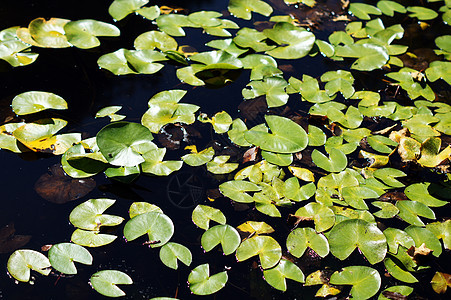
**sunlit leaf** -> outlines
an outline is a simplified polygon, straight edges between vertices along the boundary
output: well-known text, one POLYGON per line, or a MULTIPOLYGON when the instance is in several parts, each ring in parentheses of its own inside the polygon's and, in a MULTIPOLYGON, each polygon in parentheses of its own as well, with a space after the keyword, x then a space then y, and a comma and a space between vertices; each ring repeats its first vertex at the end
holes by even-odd
POLYGON ((64 26, 64 30, 69 43, 70 43, 78 48, 85 49, 93 48, 99 46, 100 42, 96 36, 120 36, 120 30, 116 26, 107 23, 89 19, 84 20, 72 21, 68 23, 64 26))
POLYGON ((260 263, 263 269, 268 269, 274 267, 278 263, 281 258, 282 254, 282 250, 280 246, 274 238, 267 236, 254 236, 254 237, 244 240, 238 248, 236 252, 236 256, 238 261, 243 261, 248 259, 256 255, 258 255, 260 259, 260 263))
POLYGON ((369 71, 381 68, 381 67, 388 62, 389 56, 386 49, 380 46, 372 44, 351 44, 353 45, 339 46, 335 48, 335 56, 358 58, 352 65, 351 68, 362 71, 369 71))
POLYGON ((447 204, 449 202, 441 200, 440 200, 430 195, 428 191, 430 184, 431 183, 415 183, 417 184, 412 184, 407 187, 406 188, 404 192, 407 197, 411 200, 415 201, 420 202, 430 207, 439 207, 447 204))
POLYGON ((373 201, 371 204, 379 208, 380 208, 380 210, 372 214, 375 216, 379 218, 388 218, 386 219, 392 218, 399 213, 399 209, 394 205, 392 203, 380 201, 373 201))
POLYGON ((246 222, 238 226, 237 229, 243 232, 246 232, 250 234, 268 234, 274 232, 274 230, 271 226, 264 222, 252 221, 246 221, 246 222))
POLYGON ((300 208, 296 211, 295 216, 301 217, 301 220, 313 220, 315 224, 315 228, 317 232, 321 232, 326 230, 333 226, 335 222, 335 215, 333 211, 328 207, 318 203, 312 202, 300 208))
POLYGON ((111 16, 116 20, 118 21, 123 19, 124 18, 128 15, 136 11, 149 2, 149 0, 114 0, 110 5, 108 11, 111 16))
POLYGON ((228 9, 231 14, 238 18, 241 18, 246 20, 250 20, 252 16, 252 12, 256 12, 265 16, 269 16, 273 10, 271 6, 265 2, 260 0, 230 0, 228 5, 228 9))
POLYGON ((191 292, 197 295, 209 295, 214 293, 220 290, 224 287, 228 280, 228 276, 226 271, 212 275, 210 275, 209 264, 204 264, 198 266, 192 270, 188 277, 188 281, 191 292))
POLYGON ((438 13, 431 9, 425 7, 419 6, 410 6, 406 8, 409 13, 410 11, 409 17, 414 18, 416 18, 420 20, 430 20, 435 19, 438 15, 438 13))
POLYGON ((394 12, 397 12, 403 14, 407 12, 406 8, 402 5, 394 1, 393 1, 381 0, 383 1, 378 1, 377 6, 383 14, 393 17, 394 16, 394 12))
POLYGON ((443 222, 436 222, 430 223, 426 225, 426 228, 430 231, 438 238, 443 240, 444 248, 447 249, 451 249, 451 220, 447 220, 443 222))
POLYGON ((226 218, 222 212, 218 209, 204 205, 197 205, 193 211, 192 214, 192 221, 199 227, 205 230, 209 230, 209 226, 210 220, 212 220, 220 224, 225 224, 226 222, 226 218))
POLYGON ((341 272, 336 272, 331 276, 330 281, 331 284, 340 285, 352 285, 350 293, 352 296, 352 298, 359 299, 368 299, 375 295, 378 292, 381 285, 381 277, 379 273, 374 269, 369 267, 363 266, 350 266, 343 268, 341 272))
POLYGON ((103 212, 115 203, 115 200, 103 198, 97 199, 91 199, 80 204, 73 209, 69 216, 70 222, 76 227, 81 229, 90 230, 98 230, 102 226, 115 226, 121 223, 124 219, 118 216, 103 214, 103 212))
POLYGON ((286 243, 288 251, 294 256, 298 258, 302 256, 307 248, 310 248, 318 254, 319 256, 324 257, 329 254, 329 245, 327 239, 321 234, 316 233, 312 228, 307 227, 305 228, 298 228, 294 230, 288 235, 286 243))
POLYGON ((312 160, 318 167, 323 169, 329 172, 338 172, 342 171, 346 168, 347 164, 347 159, 345 154, 341 151, 331 147, 329 155, 329 159, 322 153, 315 149, 312 153, 312 160))
POLYGON ((290 279, 299 282, 304 282, 304 275, 301 269, 296 265, 289 260, 281 259, 277 265, 273 268, 264 270, 263 273, 264 279, 272 286, 277 289, 285 292, 287 288, 286 279, 290 279))
POLYGON ((56 18, 51 18, 47 20, 43 18, 36 18, 29 23, 28 29, 30 34, 33 39, 40 47, 57 48, 65 48, 71 46, 66 37, 64 27, 71 20, 56 18))
POLYGON ((410 235, 413 239, 415 243, 415 247, 419 247, 423 244, 432 251, 432 256, 439 257, 442 252, 442 246, 439 240, 432 232, 425 228, 419 226, 411 225, 405 228, 405 232, 410 235))
POLYGON ((438 272, 437 271, 431 281, 431 285, 434 291, 439 294, 444 294, 447 290, 448 287, 451 287, 451 275, 446 273, 438 272))
POLYGON ((147 234, 149 239, 149 245, 153 248, 162 246, 168 242, 172 236, 174 232, 174 225, 171 219, 166 215, 155 211, 150 212, 138 215, 128 221, 124 227, 124 236, 128 242, 136 239, 141 236, 147 234))
POLYGON ((207 166, 207 170, 212 173, 215 174, 226 174, 231 172, 238 168, 239 164, 237 163, 227 163, 227 162, 230 158, 231 157, 227 155, 223 155, 221 156, 217 156, 213 158, 214 159, 210 161, 206 164, 207 166))
POLYGON ((161 247, 159 254, 160 259, 164 264, 170 268, 174 269, 178 269, 178 260, 179 260, 188 267, 192 261, 192 255, 189 249, 183 245, 176 243, 170 242, 161 247))
POLYGON ((127 274, 120 271, 114 270, 103 270, 98 272, 97 272, 91 276, 90 281, 91 286, 98 292, 103 295, 109 297, 118 297, 123 296, 126 294, 116 285, 121 284, 132 284, 133 282, 131 278, 127 274))
POLYGON ((187 164, 191 166, 199 166, 205 164, 210 161, 213 157, 215 153, 214 149, 211 147, 209 147, 197 153, 193 153, 187 154, 181 157, 182 160, 187 164))
POLYGON ((246 99, 253 99, 265 94, 268 107, 276 107, 281 106, 286 104, 289 98, 285 91, 285 87, 289 84, 282 78, 278 77, 267 77, 260 81, 251 81, 242 91, 243 97, 246 99))
POLYGON ((48 255, 49 260, 53 268, 62 273, 67 274, 77 274, 77 270, 75 266, 74 262, 83 263, 81 264, 91 265, 93 259, 91 255, 88 250, 83 247, 76 244, 68 243, 58 243, 60 244, 53 245, 50 249, 48 255))
POLYGON ((67 109, 67 102, 61 97, 52 93, 47 92, 31 91, 32 92, 27 92, 17 95, 12 101, 12 108, 15 113, 19 115, 25 115, 35 113, 43 110, 50 109, 55 109, 62 110, 67 109))
POLYGON ((73 233, 71 237, 72 242, 81 246, 90 247, 98 247, 106 245, 111 243, 116 240, 117 236, 108 234, 102 234, 97 231, 89 231, 80 229, 76 229, 73 233))
POLYGON ((50 273, 51 269, 50 270, 51 265, 47 257, 39 252, 32 250, 28 250, 17 250, 12 253, 8 260, 7 264, 7 268, 10 275, 19 281, 26 282, 30 281, 30 269, 46 276, 50 273))
POLYGON ((134 41, 134 45, 135 49, 140 50, 148 49, 153 50, 156 48, 162 51, 177 50, 178 45, 175 39, 170 36, 164 32, 156 31, 149 31, 139 35, 134 41))
POLYGON ((384 259, 384 265, 387 270, 388 273, 396 279, 405 282, 409 283, 413 283, 418 282, 418 279, 405 269, 402 263, 398 260, 394 259, 390 256, 388 256, 388 257, 384 259))
POLYGON ((435 215, 433 211, 429 207, 424 204, 420 202, 414 201, 397 201, 396 206, 399 210, 398 216, 405 221, 413 225, 424 226, 423 221, 418 217, 421 216, 430 219, 435 219, 435 215))
POLYGON ((163 212, 160 207, 157 206, 153 204, 151 204, 147 202, 133 202, 130 207, 129 210, 129 214, 130 218, 132 218, 138 215, 153 211, 161 213, 163 213, 163 212))
POLYGON ((205 251, 209 252, 219 244, 221 245, 224 255, 229 255, 233 253, 237 249, 241 242, 240 236, 236 229, 231 226, 226 224, 227 225, 217 225, 211 228, 204 232, 201 239, 201 244, 205 251))
POLYGON ((386 229, 383 232, 386 237, 388 246, 389 248, 389 252, 396 254, 398 253, 398 249, 400 245, 408 249, 409 248, 414 245, 414 241, 405 231, 395 228, 390 227, 386 229))
POLYGON ((365 20, 369 20, 371 19, 370 14, 375 15, 381 15, 382 13, 379 9, 374 6, 368 4, 362 3, 351 3, 349 7, 349 11, 354 15, 360 19, 365 20))

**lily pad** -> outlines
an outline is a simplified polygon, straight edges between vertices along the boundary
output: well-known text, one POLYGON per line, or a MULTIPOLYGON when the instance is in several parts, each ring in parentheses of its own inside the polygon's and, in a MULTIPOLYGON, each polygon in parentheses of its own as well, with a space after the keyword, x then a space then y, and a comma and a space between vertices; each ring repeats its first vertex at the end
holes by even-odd
POLYGON ((153 50, 156 48, 162 51, 177 50, 178 45, 175 39, 170 36, 164 32, 156 31, 149 31, 139 35, 134 41, 134 45, 135 49, 140 50, 148 49, 153 50))
POLYGON ((295 216, 299 216, 301 220, 313 220, 315 224, 315 228, 317 232, 322 232, 328 229, 334 225, 335 221, 335 215, 333 211, 329 208, 319 203, 312 202, 300 208, 296 211, 295 216))
POLYGON ((221 156, 217 156, 212 160, 207 163, 207 170, 212 173, 215 174, 227 174, 233 171, 238 168, 239 164, 237 163, 227 163, 227 162, 230 158, 231 157, 227 155, 223 155, 221 156))
POLYGON ((217 225, 211 228, 204 232, 201 239, 201 244, 205 251, 209 252, 220 243, 223 250, 224 255, 229 255, 233 253, 237 249, 241 242, 240 236, 236 229, 231 226, 226 224, 227 225, 217 225))
POLYGON ((130 207, 129 210, 129 214, 130 218, 132 218, 138 215, 145 213, 154 211, 156 212, 163 213, 163 212, 160 207, 157 206, 153 204, 151 204, 147 202, 133 202, 130 207))
POLYGON ((117 236, 108 234, 102 234, 97 231, 84 230, 80 229, 76 229, 73 233, 71 237, 71 241, 76 244, 81 246, 90 247, 98 247, 106 245, 111 243, 116 240, 117 236))
POLYGON ((226 218, 222 212, 218 209, 209 206, 203 205, 197 205, 192 214, 192 221, 199 227, 205 230, 208 230, 210 221, 211 220, 224 225, 226 222, 226 218))
POLYGON ((110 5, 108 9, 109 14, 116 20, 118 21, 123 19, 128 15, 136 11, 149 2, 149 0, 114 0, 110 5))
POLYGON ((359 219, 348 219, 337 224, 332 228, 327 237, 329 242, 330 250, 333 255, 341 260, 345 259, 354 251, 357 246, 372 265, 383 260, 387 251, 386 239, 383 233, 377 228, 376 224, 359 219))
POLYGON ((322 153, 315 149, 312 153, 312 160, 318 167, 323 169, 329 172, 338 172, 342 171, 346 168, 347 164, 347 159, 345 154, 341 151, 331 147, 329 155, 329 159, 322 153))
POLYGON ((420 202, 414 201, 397 201, 396 206, 399 210, 398 216, 405 221, 413 225, 424 226, 423 221, 418 217, 421 216, 430 219, 435 219, 435 215, 433 211, 426 205, 420 202))
POLYGON ((115 226, 121 223, 124 219, 118 216, 104 214, 102 213, 116 202, 112 199, 101 198, 97 199, 91 199, 80 204, 73 209, 69 216, 70 222, 76 227, 82 229, 88 230, 92 230, 96 231, 102 226, 115 226))
POLYGON ((116 285, 121 284, 132 284, 133 282, 131 278, 127 274, 120 271, 114 270, 103 270, 98 272, 97 272, 91 276, 90 281, 91 286, 98 292, 103 295, 109 297, 118 297, 123 296, 126 294, 116 285))
POLYGON ((19 281, 26 282, 30 281, 30 269, 46 276, 50 273, 51 269, 51 265, 49 261, 46 256, 37 251, 24 249, 25 250, 17 250, 11 254, 8 260, 7 265, 8 271, 10 275, 19 281))
POLYGON ((69 43, 73 45, 78 48, 85 49, 93 48, 99 46, 100 42, 96 36, 120 36, 120 30, 116 26, 107 23, 89 19, 84 20, 72 21, 68 23, 64 26, 64 30, 69 43))
POLYGON ((243 97, 246 99, 253 99, 265 94, 268 107, 276 107, 284 105, 287 103, 289 96, 285 93, 285 88, 288 84, 283 78, 277 77, 267 77, 260 81, 251 81, 242 91, 243 97))
POLYGON ((319 255, 319 256, 324 257, 329 254, 329 245, 327 239, 321 234, 316 233, 316 231, 308 227, 303 228, 298 228, 292 231, 288 236, 286 242, 288 251, 294 256, 300 258, 309 247, 319 255))
POLYGON ((183 245, 176 243, 170 242, 161 247, 159 254, 160 259, 164 264, 170 268, 174 269, 178 269, 178 260, 179 260, 188 267, 192 261, 192 255, 189 249, 183 245))
POLYGON ((269 236, 254 236, 254 237, 244 240, 241 244, 236 251, 236 256, 238 261, 243 261, 248 259, 256 255, 259 255, 261 265, 263 269, 268 269, 274 267, 280 261, 282 254, 282 250, 280 246, 275 239, 269 236))
POLYGON ((343 268, 341 272, 336 272, 331 276, 330 281, 331 284, 340 285, 352 285, 350 293, 352 296, 352 298, 359 299, 368 299, 372 297, 379 291, 381 284, 381 277, 379 273, 374 269, 369 267, 363 266, 350 266, 343 268))
POLYGON ((128 221, 124 227, 124 236, 127 241, 132 241, 145 234, 147 234, 149 238, 149 243, 150 247, 154 248, 162 246, 168 242, 172 236, 174 232, 174 226, 172 221, 169 217, 164 214, 154 211, 138 215, 128 221))
POLYGON ((248 181, 239 180, 229 181, 223 183, 218 187, 223 195, 235 201, 243 203, 251 203, 255 200, 246 192, 256 192, 262 190, 259 186, 253 183, 248 181))
POLYGON ((447 220, 443 222, 436 222, 430 223, 426 225, 426 228, 433 233, 438 238, 443 240, 444 248, 447 249, 451 249, 451 220, 447 220))
POLYGON ((65 48, 71 46, 66 37, 64 27, 70 20, 58 18, 51 18, 47 20, 43 18, 36 18, 29 23, 28 30, 33 40, 37 46, 51 48, 65 48))
POLYGON ((432 250, 432 256, 439 257, 442 252, 442 246, 438 238, 430 231, 426 228, 414 225, 411 225, 405 228, 405 232, 410 235, 413 239, 415 243, 415 247, 420 247, 423 243, 428 249, 432 250))
POLYGON ((260 234, 268 234, 274 232, 274 230, 271 226, 264 222, 252 221, 248 221, 238 226, 237 229, 242 232, 246 232, 246 233, 259 235, 260 234))
POLYGON ((420 20, 430 20, 435 19, 438 15, 438 13, 431 9, 425 7, 419 6, 410 6, 406 8, 409 13, 410 11, 409 17, 414 18, 416 18, 420 20))
POLYGON ((359 58, 352 64, 351 68, 362 71, 369 71, 381 68, 385 64, 388 62, 389 56, 385 48, 374 44, 351 44, 353 45, 339 46, 335 47, 335 55, 342 57, 348 57, 359 58))
POLYGON ((25 115, 34 113, 48 109, 55 109, 62 110, 67 109, 67 102, 61 97, 52 93, 46 92, 34 91, 27 92, 17 95, 12 101, 12 108, 15 113, 19 115, 25 115))
POLYGON ((304 282, 304 275, 300 268, 289 260, 281 259, 276 267, 269 269, 264 270, 263 273, 264 279, 272 286, 277 289, 285 292, 287 288, 286 279, 290 279, 299 282, 304 282))
POLYGON ((49 251, 48 256, 50 262, 53 268, 62 273, 67 274, 77 274, 77 270, 75 266, 74 262, 83 263, 81 264, 91 265, 93 259, 91 253, 83 247, 76 244, 68 243, 61 243, 52 246, 49 251))
POLYGON ((226 271, 212 275, 210 275, 209 264, 204 264, 199 266, 192 270, 188 277, 188 281, 190 289, 194 294, 199 295, 209 295, 214 293, 220 290, 224 287, 228 280, 228 276, 226 271))
POLYGON ((407 187, 406 188, 404 192, 405 194, 410 200, 420 202, 430 207, 439 207, 448 204, 448 202, 446 201, 440 200, 436 198, 429 194, 428 189, 430 185, 430 183, 415 183, 417 184, 412 184, 407 187))
POLYGON ((272 7, 264 1, 258 0, 230 0, 228 5, 228 9, 231 14, 238 18, 241 18, 246 20, 250 20, 252 16, 252 12, 256 12, 265 16, 270 16, 273 11, 272 7))

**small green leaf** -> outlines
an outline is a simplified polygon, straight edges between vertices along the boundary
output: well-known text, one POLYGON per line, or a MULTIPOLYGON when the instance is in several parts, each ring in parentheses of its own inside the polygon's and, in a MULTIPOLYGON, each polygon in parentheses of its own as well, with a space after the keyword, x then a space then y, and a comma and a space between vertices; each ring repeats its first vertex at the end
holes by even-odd
POLYGON ((67 109, 67 102, 61 97, 52 93, 47 92, 33 91, 18 94, 12 101, 12 110, 18 115, 25 115, 34 113, 48 109, 55 109, 62 110, 67 109))
POLYGON ((103 295, 109 297, 118 297, 123 296, 126 294, 116 285, 121 284, 132 284, 133 282, 131 278, 126 274, 120 271, 114 270, 103 270, 98 272, 97 272, 91 276, 90 281, 91 286, 98 292, 103 295))
POLYGON ((118 236, 107 234, 102 234, 97 231, 89 231, 80 229, 76 229, 73 233, 71 237, 71 241, 76 244, 81 246, 90 247, 98 247, 106 245, 112 243, 118 236))
POLYGON ((124 236, 127 241, 132 241, 145 234, 147 234, 149 238, 150 247, 154 248, 162 246, 168 242, 172 236, 174 232, 174 226, 172 221, 169 217, 164 214, 154 211, 138 215, 128 221, 124 227, 124 236))
POLYGON ((87 230, 98 230, 102 226, 115 226, 121 223, 124 219, 118 216, 103 214, 103 212, 116 202, 115 200, 103 198, 97 199, 91 199, 80 204, 74 208, 70 214, 69 219, 72 224, 76 227, 87 230))
POLYGON ((336 285, 352 285, 350 293, 352 298, 359 299, 368 299, 372 297, 379 291, 381 284, 381 278, 379 273, 374 269, 369 267, 363 266, 351 266, 343 268, 339 273, 338 271, 333 274, 330 279, 330 283, 336 285))
POLYGON ((318 167, 323 169, 329 172, 338 172, 342 171, 346 168, 347 164, 347 159, 345 154, 341 151, 331 147, 330 151, 329 158, 317 150, 315 148, 311 156, 313 161, 318 167))
POLYGON ((419 217, 420 216, 430 219, 435 219, 435 215, 433 211, 429 207, 424 204, 420 202, 414 201, 397 201, 396 206, 399 210, 398 216, 405 221, 413 225, 424 226, 424 224, 419 217))
POLYGON ((188 277, 188 281, 191 292, 197 295, 209 295, 215 293, 224 287, 228 280, 228 276, 226 271, 212 275, 210 275, 209 264, 204 264, 199 266, 192 270, 188 277))
POLYGON ((153 211, 161 213, 163 213, 163 212, 160 207, 157 206, 153 204, 151 204, 147 202, 133 202, 130 207, 129 210, 129 217, 132 218, 138 215, 149 212, 153 211))
POLYGON ((119 21, 126 17, 128 15, 136 11, 149 2, 149 0, 114 0, 109 7, 108 11, 111 16, 116 20, 119 21))
POLYGON ((335 215, 333 211, 328 207, 318 203, 312 202, 300 208, 296 211, 295 216, 301 217, 301 220, 313 220, 315 224, 315 228, 317 232, 322 232, 328 229, 334 225, 335 221, 335 215))
POLYGON ((69 22, 64 26, 64 30, 68 40, 68 42, 78 48, 85 49, 93 48, 99 46, 100 42, 96 36, 120 36, 120 30, 115 26, 111 24, 90 19, 85 19, 83 20, 73 21, 69 22))
POLYGON ((193 223, 197 225, 199 227, 205 230, 209 230, 209 226, 210 220, 212 220, 220 224, 225 224, 226 222, 226 218, 222 212, 218 209, 204 205, 197 205, 193 211, 192 214, 192 219, 193 223))
POLYGON ((238 248, 236 252, 236 256, 238 261, 243 261, 248 259, 256 255, 259 255, 261 265, 263 269, 268 269, 274 267, 280 261, 282 254, 282 250, 280 246, 274 238, 267 236, 254 236, 254 237, 244 240, 238 248))
POLYGON ((177 243, 169 242, 160 248, 159 256, 161 261, 170 268, 174 269, 178 269, 178 260, 179 260, 188 267, 192 261, 192 255, 189 249, 182 245, 177 243))
POLYGON ((256 12, 265 16, 269 16, 273 11, 272 7, 264 1, 258 0, 230 0, 228 5, 228 9, 231 14, 238 18, 241 18, 246 20, 250 20, 252 16, 252 12, 256 12))
POLYGON ((416 18, 420 20, 430 20, 435 19, 438 15, 438 13, 431 9, 425 7, 417 6, 410 6, 406 8, 409 13, 410 11, 409 17, 414 18, 416 18))
POLYGON ((327 239, 321 234, 316 233, 312 228, 305 227, 307 228, 298 228, 294 230, 288 235, 286 243, 288 251, 294 256, 298 258, 302 256, 307 248, 310 248, 318 254, 319 256, 324 257, 329 254, 329 245, 327 239))
POLYGON ((236 229, 231 226, 226 224, 227 225, 217 225, 211 228, 204 232, 201 239, 201 244, 205 251, 209 252, 220 243, 223 250, 224 255, 229 255, 233 253, 237 249, 241 242, 240 236, 236 229))
POLYGON ((51 265, 47 257, 39 252, 32 250, 15 250, 11 255, 8 260, 7 264, 7 268, 10 275, 19 281, 26 282, 30 281, 30 269, 46 276, 50 273, 51 269, 51 265))
POLYGON ((263 273, 264 279, 272 286, 277 289, 285 292, 287 288, 286 279, 290 279, 299 282, 304 282, 304 275, 301 269, 296 265, 290 261, 283 259, 281 259, 277 265, 273 268, 264 270, 263 273))
POLYGON ((53 268, 64 274, 77 274, 77 270, 73 261, 88 265, 91 265, 93 260, 92 256, 87 249, 83 247, 76 244, 68 243, 59 243, 51 247, 48 254, 49 260, 53 268))
POLYGON ((375 15, 381 15, 382 13, 379 9, 371 5, 362 3, 351 3, 349 7, 349 11, 358 18, 364 20, 369 20, 371 19, 370 14, 375 15))

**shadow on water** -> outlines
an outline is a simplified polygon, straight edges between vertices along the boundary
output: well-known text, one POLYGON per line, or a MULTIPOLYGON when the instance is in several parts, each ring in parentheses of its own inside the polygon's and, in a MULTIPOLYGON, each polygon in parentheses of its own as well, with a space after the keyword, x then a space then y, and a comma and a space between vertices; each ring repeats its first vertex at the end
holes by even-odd
MULTIPOLYGON (((208 176, 202 168, 185 167, 179 172, 166 178, 142 176, 131 185, 124 185, 99 175, 94 177, 97 186, 92 192, 80 199, 61 205, 47 202, 36 193, 33 186, 42 174, 46 173, 49 167, 60 162, 60 157, 31 155, 19 155, 0 150, 1 172, 0 228, 13 222, 17 234, 32 235, 31 241, 24 248, 39 250, 43 245, 69 241, 73 229, 68 220, 69 213, 77 205, 86 199, 105 197, 118 200, 107 212, 127 218, 129 205, 135 201, 146 201, 159 205, 175 223, 175 233, 173 240, 186 246, 194 253, 191 268, 182 265, 177 271, 164 267, 158 256, 158 250, 143 246, 145 238, 127 243, 122 237, 122 226, 106 229, 106 233, 118 235, 118 239, 112 245, 89 249, 94 258, 94 266, 77 265, 78 275, 67 278, 52 274, 47 277, 37 275, 33 285, 23 283, 16 285, 6 272, 6 261, 11 253, 0 253, 0 298, 11 300, 42 299, 106 299, 90 289, 87 283, 91 274, 102 269, 117 269, 125 272, 133 278, 134 285, 122 287, 128 295, 123 299, 149 299, 153 297, 162 296, 196 299, 201 297, 191 295, 186 281, 192 267, 209 262, 213 274, 230 268, 228 286, 216 294, 214 299, 313 299, 316 288, 301 288, 293 282, 288 282, 288 292, 281 293, 272 288, 263 280, 261 271, 251 261, 237 264, 234 255, 226 257, 216 250, 205 254, 200 245, 200 238, 203 230, 195 228, 191 220, 191 211, 195 204, 208 202, 205 192, 209 189, 217 187, 218 178, 208 176)), ((248 83, 249 74, 245 72, 233 83, 222 88, 221 92, 215 89, 182 85, 175 75, 175 68, 167 67, 155 75, 115 76, 107 71, 99 69, 96 62, 100 55, 122 48, 132 49, 135 36, 156 28, 150 22, 136 17, 127 19, 115 24, 121 28, 121 38, 102 38, 102 46, 90 50, 68 49, 35 49, 40 55, 37 61, 30 66, 12 69, 0 61, 0 105, 9 104, 14 96, 26 91, 36 90, 52 92, 68 100, 69 112, 57 112, 69 122, 66 132, 82 132, 85 138, 93 136, 107 123, 107 119, 94 119, 95 113, 102 107, 112 105, 123 105, 120 113, 126 115, 128 121, 138 122, 147 108, 147 102, 152 95, 163 90, 179 88, 189 90, 182 101, 199 105, 202 111, 211 114, 225 109, 234 119, 238 114, 238 106, 242 101, 241 89, 248 83)), ((107 11, 111 0, 67 0, 63 2, 52 0, 2 0, 0 11, 0 29, 18 25, 25 26, 36 17, 58 17, 74 20, 90 18, 106 22, 113 22, 107 11)), ((319 55, 295 61, 284 61, 287 76, 301 77, 303 73, 316 77, 331 69, 337 69, 337 65, 328 65, 319 55)), ((215 206, 220 208, 227 217, 230 225, 237 226, 248 220, 269 221, 269 217, 258 215, 251 209, 233 207, 228 200, 221 198, 215 201, 215 206)), ((225 13, 226 1, 222 0, 200 1, 156 1, 154 4, 182 6, 190 11, 215 10, 225 13)), ((200 52, 209 49, 203 44, 211 39, 195 30, 188 29, 189 38, 178 39, 179 44, 193 44, 200 52)), ((305 267, 306 274, 317 269, 320 263, 311 257, 302 257, 302 263, 305 267)), ((203 137, 198 140, 205 145, 211 142, 211 135, 206 126, 197 128, 203 137)), ((285 219, 274 225, 276 231, 289 232, 285 219)), ((364 259, 355 253, 348 261, 356 263, 364 259)), ((335 28, 324 28, 320 35, 326 37, 335 28)), ((329 258, 323 265, 336 265, 335 258, 329 258)), ((241 21, 244 26, 251 26, 251 22, 241 21)), ((253 21, 263 21, 258 15, 253 21)))

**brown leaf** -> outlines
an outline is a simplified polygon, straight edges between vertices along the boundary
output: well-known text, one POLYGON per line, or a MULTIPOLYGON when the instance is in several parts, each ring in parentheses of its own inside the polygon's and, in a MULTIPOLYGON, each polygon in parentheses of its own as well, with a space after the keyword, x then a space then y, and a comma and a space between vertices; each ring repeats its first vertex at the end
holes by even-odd
POLYGON ((50 202, 61 204, 78 199, 84 196, 94 189, 96 185, 95 180, 91 178, 77 179, 72 178, 66 175, 60 165, 57 164, 50 167, 49 173, 44 174, 39 178, 34 187, 37 193, 43 198, 50 202))
POLYGON ((11 223, 1 228, 0 229, 0 253, 9 253, 27 244, 30 240, 31 239, 31 235, 15 235, 15 230, 14 225, 15 224, 11 223))
POLYGON ((448 287, 451 287, 451 275, 449 274, 444 273, 440 272, 436 272, 434 276, 431 281, 431 284, 434 291, 439 294, 442 294, 446 292, 448 287))
POLYGON ((394 201, 409 200, 406 195, 402 192, 387 192, 379 197, 379 201, 386 201, 386 202, 390 201, 394 201))
POLYGON ((385 297, 389 299, 396 300, 407 300, 408 298, 409 297, 396 292, 384 291, 383 290, 382 295, 385 297))
POLYGON ((249 149, 243 154, 242 163, 251 162, 256 161, 258 153, 258 147, 253 147, 249 149))
POLYGON ((419 265, 421 265, 421 262, 422 260, 433 252, 434 251, 426 247, 424 243, 419 247, 412 246, 407 250, 407 254, 411 257, 413 261, 419 265))
POLYGON ((243 101, 239 104, 238 108, 240 112, 240 116, 244 119, 252 121, 257 119, 259 114, 264 113, 268 110, 268 108, 265 97, 261 96, 254 99, 243 101))

